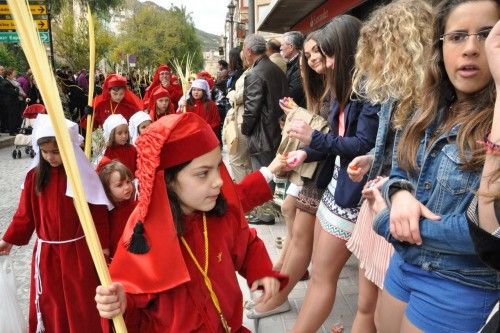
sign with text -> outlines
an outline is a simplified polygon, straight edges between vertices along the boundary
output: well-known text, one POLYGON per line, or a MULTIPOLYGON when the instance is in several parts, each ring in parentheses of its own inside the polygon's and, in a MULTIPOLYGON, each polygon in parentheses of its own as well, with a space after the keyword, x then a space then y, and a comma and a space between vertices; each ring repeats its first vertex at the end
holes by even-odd
MULTIPOLYGON (((47 14, 46 5, 30 5, 30 10, 33 15, 45 15, 47 14)), ((0 3, 0 15, 10 15, 10 11, 8 5, 5 3, 0 3)))
MULTIPOLYGON (((15 24, 14 20, 0 20, 0 30, 15 30, 15 24)), ((35 20, 35 23, 38 30, 48 30, 48 21, 46 20, 35 20)))
MULTIPOLYGON (((17 33, 15 32, 0 32, 0 43, 19 43, 19 37, 17 33)), ((49 34, 48 32, 39 32, 40 38, 43 43, 49 43, 50 39, 49 34)))
POLYGON ((355 7, 363 2, 363 0, 328 0, 303 18, 301 21, 294 25, 290 30, 295 30, 300 31, 303 33, 307 33, 316 30, 320 28, 327 23, 334 17, 338 15, 342 14, 355 7))

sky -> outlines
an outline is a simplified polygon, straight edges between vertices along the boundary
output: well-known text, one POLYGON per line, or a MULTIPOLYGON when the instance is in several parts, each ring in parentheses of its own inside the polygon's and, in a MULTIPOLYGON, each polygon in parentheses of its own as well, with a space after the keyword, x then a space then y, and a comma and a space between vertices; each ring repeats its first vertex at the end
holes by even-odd
MULTIPOLYGON (((229 0, 148 0, 168 9, 171 3, 172 4, 179 7, 185 6, 188 12, 190 12, 196 28, 217 35, 224 35, 224 30, 225 18, 228 10, 227 7, 229 0)), ((140 0, 141 2, 145 2, 147 0, 140 0)))

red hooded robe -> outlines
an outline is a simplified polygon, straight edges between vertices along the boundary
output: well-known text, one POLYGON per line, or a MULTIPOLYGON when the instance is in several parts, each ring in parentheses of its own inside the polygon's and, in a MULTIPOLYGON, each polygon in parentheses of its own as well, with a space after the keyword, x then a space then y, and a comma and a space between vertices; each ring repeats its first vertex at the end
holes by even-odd
MULTIPOLYGON (((95 290, 98 285, 98 279, 88 247, 84 238, 63 244, 41 244, 41 253, 39 262, 42 293, 40 297, 40 308, 46 332, 56 333, 101 332, 100 318, 94 303, 95 290)), ((36 193, 35 186, 37 168, 30 170, 26 177, 18 208, 3 238, 7 242, 19 246, 28 244, 34 231, 38 238, 47 241, 59 241, 72 240, 82 236, 83 232, 72 198, 65 195, 67 186, 67 179, 63 166, 51 168, 49 181, 41 193, 36 193)), ((89 205, 102 247, 108 249, 109 237, 108 211, 106 206, 89 205)), ((36 245, 35 245, 32 262, 30 299, 29 308, 29 333, 35 333, 37 326, 37 316, 35 304, 35 281, 34 274, 36 245)))
MULTIPOLYGON (((155 88, 162 85, 159 77, 161 72, 166 71, 171 72, 170 66, 164 65, 160 65, 153 76, 153 80, 149 87, 146 90, 144 96, 143 101, 146 106, 150 105, 150 96, 155 88)), ((172 75, 171 77, 169 86, 166 88, 170 95, 171 99, 171 103, 173 103, 173 108, 175 111, 178 107, 178 103, 183 94, 182 86, 179 84, 177 79, 172 75)))
POLYGON ((220 116, 216 105, 213 101, 209 99, 205 102, 200 99, 194 101, 193 105, 186 104, 186 108, 187 112, 192 112, 196 114, 206 121, 211 127, 217 134, 220 127, 221 121, 220 116))
MULTIPOLYGON (((127 308, 125 318, 129 332, 173 333, 182 332, 218 333, 224 330, 203 278, 186 249, 181 245, 174 228, 163 173, 163 169, 215 149, 219 143, 210 127, 192 112, 164 117, 152 124, 138 140, 139 160, 138 178, 142 186, 138 205, 130 217, 110 268, 112 279, 123 283, 127 292, 127 308), (147 253, 139 254, 128 252, 126 242, 139 221, 143 221, 145 235, 151 247, 147 253), (166 137, 170 137, 175 143, 162 145, 166 137), (198 130, 204 134, 200 135, 192 134, 198 130), (162 150, 160 157, 157 150, 162 150)), ((221 189, 229 207, 222 217, 207 216, 208 252, 208 274, 221 306, 222 312, 233 332, 250 332, 242 326, 243 304, 242 294, 236 276, 235 270, 246 278, 249 285, 258 279, 268 276, 277 277, 282 283, 282 288, 287 282, 287 278, 272 270, 272 264, 263 243, 257 236, 255 230, 250 228, 242 213, 270 199, 271 191, 263 176, 258 172, 251 174, 239 185, 233 184, 225 167, 221 164, 220 171, 224 184, 221 189)), ((203 233, 202 213, 195 213, 185 219, 185 230, 184 237, 200 264, 204 266, 205 243, 203 233)))
POLYGON ((149 100, 149 114, 153 122, 154 121, 155 121, 167 114, 174 114, 175 112, 174 105, 171 98, 170 94, 167 89, 166 89, 161 86, 157 86, 153 91, 149 100), (158 99, 159 99, 163 97, 167 97, 171 100, 170 101, 168 105, 168 108, 165 114, 159 117, 156 111, 156 103, 158 99))
MULTIPOLYGON (((129 118, 136 112, 144 109, 144 106, 141 100, 131 91, 127 87, 127 82, 126 78, 117 74, 111 74, 106 79, 103 86, 103 93, 100 95, 95 97, 93 102, 94 114, 93 112, 94 120, 94 128, 101 127, 108 116, 115 113, 123 115, 128 122, 129 118), (125 87, 125 93, 123 99, 118 103, 111 100, 110 89, 117 87, 125 87)), ((86 128, 86 117, 81 119, 81 127, 86 128)))

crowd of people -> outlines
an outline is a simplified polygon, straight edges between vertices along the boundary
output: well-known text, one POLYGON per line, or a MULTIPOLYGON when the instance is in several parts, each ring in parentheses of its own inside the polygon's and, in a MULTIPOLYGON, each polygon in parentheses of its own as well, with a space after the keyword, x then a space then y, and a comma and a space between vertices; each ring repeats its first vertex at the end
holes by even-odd
MULTIPOLYGON (((249 332, 242 324, 243 314, 253 320, 290 311, 289 295, 300 279, 310 279, 302 307, 290 332, 317 332, 333 309, 340 272, 352 254, 359 260, 359 299, 351 332, 495 332, 499 317, 493 313, 500 297, 500 2, 496 0, 443 0, 434 8, 423 0, 396 0, 373 11, 365 22, 349 15, 339 15, 319 30, 305 35, 295 30, 267 41, 257 33, 246 36, 242 48, 229 51, 229 63, 221 59, 216 77, 204 71, 193 74, 186 92, 168 65, 159 65, 149 86, 137 96, 124 76, 113 74, 97 79, 100 89, 91 109, 84 102, 70 102, 68 126, 91 212, 113 282, 108 287, 99 286, 73 201, 52 126, 46 115, 39 115, 32 134, 36 155, 25 180, 18 208, 0 243, 0 255, 8 255, 13 245, 26 245, 35 231, 38 238, 33 255, 29 323, 29 332, 111 332, 109 319, 123 314, 129 332, 249 332), (256 208, 269 201, 283 183, 286 187, 280 209, 287 231, 279 259, 273 264, 261 239, 249 225, 275 223, 260 216, 256 208), (105 150, 95 166, 82 154, 80 134, 89 121, 102 130, 105 150), (246 278, 251 291, 262 290, 261 297, 244 301, 235 272, 246 278), (227 150, 227 165, 222 162, 222 149, 227 150)), ((1 108, 1 125, 14 134, 24 103, 42 103, 33 77, 15 79, 15 71, 0 68, 1 108)), ((56 74, 66 90, 76 85, 84 97, 88 92, 88 74, 83 69, 77 77, 61 69, 56 74)))

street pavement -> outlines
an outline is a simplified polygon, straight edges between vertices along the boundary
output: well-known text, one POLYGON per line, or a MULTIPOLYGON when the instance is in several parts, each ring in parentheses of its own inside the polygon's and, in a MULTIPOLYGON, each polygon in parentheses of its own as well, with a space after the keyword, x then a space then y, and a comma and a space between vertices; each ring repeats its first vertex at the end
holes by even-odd
MULTIPOLYGON (((9 146, 0 149, 0 235, 3 235, 10 222, 13 215, 17 207, 23 181, 26 170, 32 161, 30 157, 25 154, 22 149, 22 159, 12 159, 13 146, 9 146)), ((29 289, 32 251, 35 237, 33 237, 29 245, 20 247, 14 246, 10 255, 16 279, 18 300, 25 318, 27 318, 28 312, 29 289)), ((0 139, 6 136, 3 133, 0 139)))
MULTIPOLYGON (((344 333, 350 333, 352 324, 357 309, 358 287, 358 264, 355 258, 351 257, 342 271, 337 286, 336 299, 334 307, 326 321, 318 332, 330 333, 333 325, 342 324, 344 327, 344 333)), ((302 305, 306 291, 308 281, 301 281, 295 287, 289 296, 289 300, 292 306, 292 310, 286 313, 261 319, 257 325, 255 322, 244 317, 244 325, 256 333, 284 333, 289 331, 293 327, 298 315, 298 311, 302 305)), ((278 259, 280 249, 276 249, 275 242, 276 237, 284 237, 286 233, 284 223, 280 222, 272 226, 264 225, 259 225, 255 226, 259 236, 265 243, 267 249, 273 261, 278 259)), ((246 284, 240 283, 245 296, 248 295, 246 284)))
MULTIPOLYGON (((25 155, 20 159, 12 159, 12 146, 0 149, 0 235, 4 233, 16 209, 26 169, 30 164, 32 159, 25 155)), ((349 333, 356 310, 358 293, 357 274, 357 261, 351 258, 341 273, 337 289, 336 303, 326 322, 318 332, 328 333, 334 324, 343 324, 345 333, 349 333)), ((257 333, 279 333, 286 332, 293 326, 303 301, 307 286, 307 282, 299 282, 289 297, 292 307, 291 311, 283 314, 261 319, 257 322, 244 317, 244 323, 246 327, 257 333)), ((11 252, 12 261, 16 277, 18 300, 26 319, 28 312, 29 288, 30 267, 32 252, 35 237, 33 237, 29 245, 20 247, 15 246, 11 252)), ((278 223, 272 226, 256 226, 259 237, 264 241, 273 260, 277 259, 279 252, 275 245, 275 238, 285 236, 285 227, 283 223, 278 223)), ((245 282, 241 280, 242 289, 246 299, 248 299, 248 288, 245 282)))

